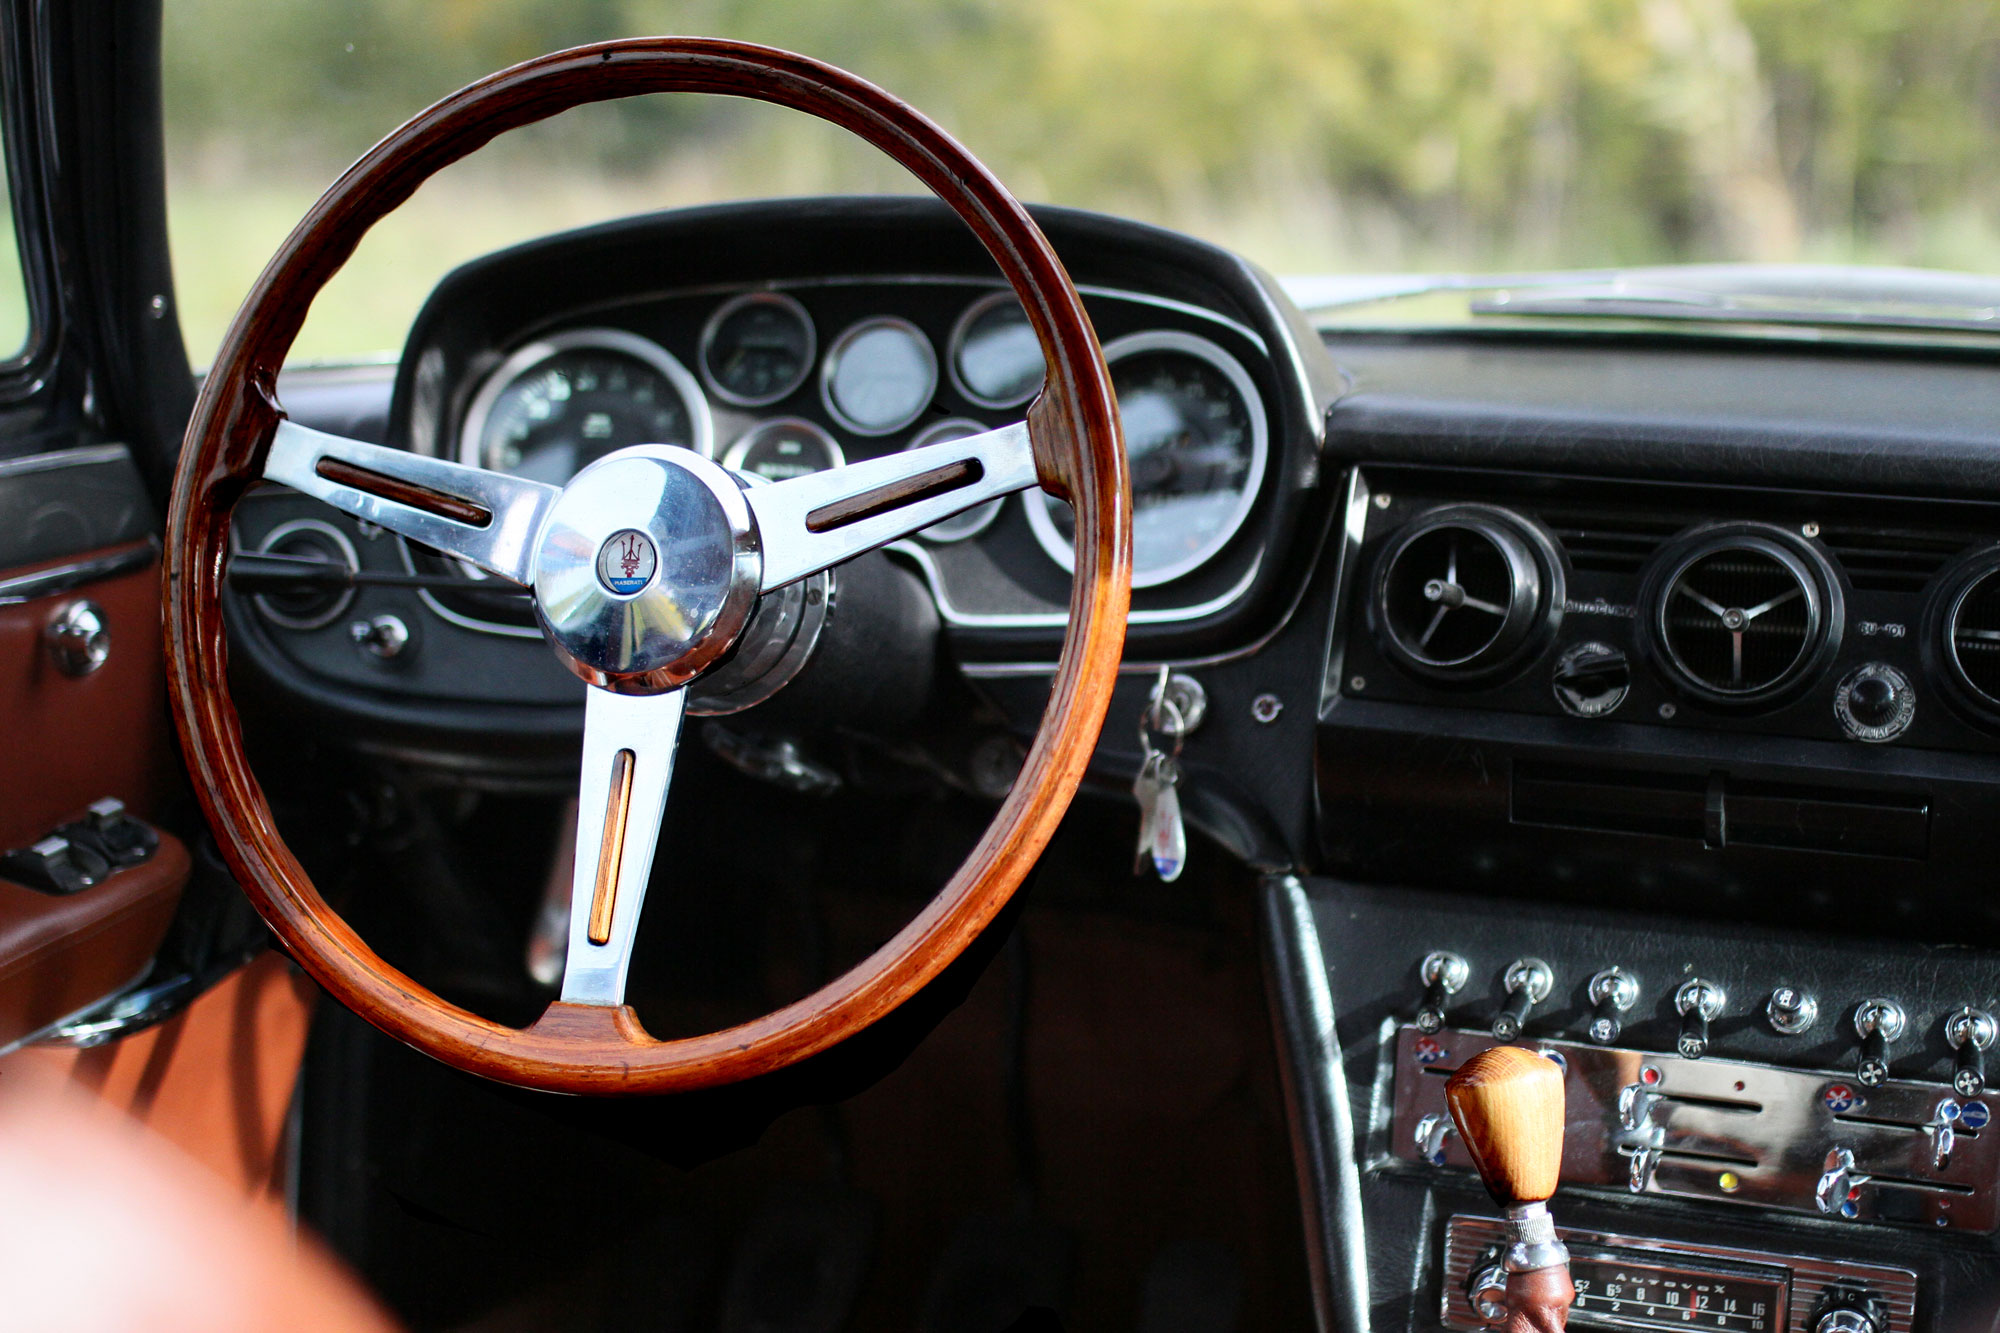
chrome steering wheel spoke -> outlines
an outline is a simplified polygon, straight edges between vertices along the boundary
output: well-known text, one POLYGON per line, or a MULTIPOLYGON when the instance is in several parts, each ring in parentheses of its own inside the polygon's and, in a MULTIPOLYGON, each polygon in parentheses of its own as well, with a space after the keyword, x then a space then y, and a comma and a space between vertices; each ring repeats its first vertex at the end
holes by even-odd
POLYGON ((282 420, 275 431, 263 476, 317 498, 350 515, 469 562, 503 578, 526 585, 531 579, 537 538, 561 490, 544 484, 321 432, 282 420))
POLYGON ((568 1003, 612 1007, 623 1004, 631 953, 651 872, 684 714, 685 690, 640 696, 615 694, 593 686, 587 693, 568 941, 561 999, 568 1003))
POLYGON ((880 547, 985 502, 1038 484, 1028 427, 1025 421, 976 435, 893 454, 748 490, 747 498, 761 540, 763 567, 761 590, 767 592, 880 547))

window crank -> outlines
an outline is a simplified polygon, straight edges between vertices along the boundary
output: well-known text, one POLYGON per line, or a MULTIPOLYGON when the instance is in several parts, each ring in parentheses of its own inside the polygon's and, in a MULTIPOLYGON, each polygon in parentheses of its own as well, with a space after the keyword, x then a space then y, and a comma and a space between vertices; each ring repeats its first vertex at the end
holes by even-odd
POLYGON ((1422 1034, 1431 1035, 1442 1029, 1446 1020, 1445 1009, 1448 998, 1462 990, 1469 976, 1469 965, 1463 957, 1452 952, 1440 950, 1428 954, 1420 965, 1420 978, 1426 987, 1422 1003, 1415 1017, 1415 1026, 1422 1034))
POLYGON ((1902 1036, 1906 1026, 1906 1016, 1901 1006, 1891 999, 1877 997, 1865 1000, 1855 1010, 1853 1028, 1863 1043, 1856 1077, 1865 1087, 1878 1087, 1888 1080, 1887 1047, 1902 1036))
POLYGON ((1523 957, 1510 964, 1502 979, 1508 997, 1491 1025, 1492 1035, 1503 1042, 1511 1042, 1519 1037, 1526 1019, 1533 1006, 1545 1000, 1553 989, 1554 975, 1550 966, 1540 959, 1523 957))
POLYGON ((1984 1055, 2000 1032, 1992 1015, 1965 1005, 1947 1017, 1945 1024, 1945 1038, 1955 1052, 1952 1086, 1961 1097, 1976 1097, 1984 1090, 1984 1055))

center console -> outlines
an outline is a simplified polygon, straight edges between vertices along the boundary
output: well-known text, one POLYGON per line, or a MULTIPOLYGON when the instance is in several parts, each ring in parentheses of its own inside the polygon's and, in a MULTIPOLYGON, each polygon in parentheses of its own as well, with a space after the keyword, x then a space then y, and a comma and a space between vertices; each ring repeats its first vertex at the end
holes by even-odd
POLYGON ((1494 1294, 1500 1225, 1445 1110, 1445 1079, 1475 1053, 1508 1042, 1544 1052, 1563 1066, 1568 1112, 1556 1216, 1573 1255, 1577 1327, 1620 1329, 1700 1328, 1735 1333, 1898 1333, 1992 1325, 2000 1306, 2000 1127, 1988 1067, 2000 955, 1596 910, 1533 911, 1501 899, 1281 877, 1266 882, 1266 919, 1312 1232, 1318 1239, 1325 1324, 1384 1332, 1498 1327, 1505 1313, 1494 1294))

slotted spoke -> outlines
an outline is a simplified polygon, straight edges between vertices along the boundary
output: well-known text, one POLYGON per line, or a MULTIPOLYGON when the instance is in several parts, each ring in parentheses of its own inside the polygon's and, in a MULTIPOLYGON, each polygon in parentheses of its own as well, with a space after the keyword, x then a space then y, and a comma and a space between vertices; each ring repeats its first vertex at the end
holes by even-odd
POLYGON ((1020 423, 977 435, 885 456, 748 490, 747 499, 756 520, 763 551, 763 590, 770 590, 852 558, 1003 495, 1037 484, 1027 424, 1020 423))
POLYGON ((513 582, 527 584, 531 575, 535 541, 559 489, 544 484, 328 434, 283 421, 275 433, 263 476, 323 501, 348 514, 467 561, 513 582))
POLYGON ((684 713, 685 693, 681 689, 653 696, 626 696, 591 687, 587 695, 566 965, 561 997, 567 1003, 606 1006, 623 1004, 631 952, 652 866, 684 713))

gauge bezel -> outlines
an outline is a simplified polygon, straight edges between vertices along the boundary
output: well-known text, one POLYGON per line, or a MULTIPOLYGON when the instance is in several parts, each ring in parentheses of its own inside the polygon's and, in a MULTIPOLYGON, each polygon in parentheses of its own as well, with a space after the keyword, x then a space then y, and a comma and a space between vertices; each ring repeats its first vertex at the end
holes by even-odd
POLYGON ((761 289, 740 293, 718 306, 705 323, 698 342, 697 365, 703 384, 716 398, 733 405, 745 407, 763 407, 777 402, 797 391, 811 375, 818 356, 817 329, 809 313, 798 299, 782 291, 761 289), (805 332, 805 349, 798 374, 779 391, 759 397, 741 395, 725 386, 710 364, 710 351, 723 321, 745 305, 772 304, 789 312, 805 332))
MULTIPOLYGON (((356 548, 348 536, 331 523, 317 518, 294 518, 275 525, 263 536, 257 548, 258 554, 270 554, 279 542, 300 532, 310 532, 331 542, 341 556, 350 575, 358 573, 361 565, 356 548)), ((284 628, 299 631, 319 629, 331 624, 345 614, 356 598, 357 588, 351 585, 338 592, 328 609, 314 616, 296 616, 278 609, 267 595, 259 594, 251 598, 260 614, 273 623, 284 628)))
MULTIPOLYGON (((1006 499, 1002 495, 919 531, 916 535, 933 544, 945 545, 958 543, 980 535, 997 519, 1006 499), (968 519, 977 519, 962 531, 940 535, 933 529, 968 519)), ((933 423, 916 434, 903 447, 905 451, 945 441, 947 431, 985 433, 994 428, 968 417, 953 417, 933 423)), ((967 433, 948 436, 952 439, 969 438, 967 433)))
MULTIPOLYGON (((1135 589, 1162 585, 1193 573, 1216 557, 1238 534, 1258 501, 1268 464, 1269 448, 1269 423, 1263 399, 1243 364, 1219 345, 1203 337, 1177 330, 1142 331, 1116 339, 1102 349, 1106 363, 1115 370, 1118 362, 1146 352, 1179 352, 1193 356, 1218 369, 1243 398, 1251 423, 1251 466, 1240 497, 1229 519, 1201 549, 1158 570, 1142 571, 1135 565, 1131 584, 1135 589)), ((1022 493, 1030 528, 1047 555, 1066 572, 1074 573, 1074 550, 1056 529, 1052 515, 1055 498, 1038 489, 1022 493)))
POLYGON ((557 355, 576 350, 606 351, 631 356, 661 373, 680 396, 690 422, 692 437, 689 447, 706 457, 714 457, 713 423, 707 399, 698 380, 665 348, 642 336, 613 328, 582 328, 538 338, 514 350, 484 380, 468 406, 458 436, 458 461, 470 466, 486 467, 480 456, 480 437, 498 397, 530 370, 557 355))
POLYGON ((754 423, 733 441, 720 461, 724 467, 736 471, 740 470, 742 460, 759 436, 779 427, 799 428, 817 437, 830 453, 833 460, 825 471, 844 466, 846 461, 844 453, 836 438, 823 426, 807 418, 794 415, 762 419, 754 423))
POLYGON ((821 403, 830 416, 845 429, 864 437, 881 437, 906 428, 918 419, 935 398, 939 384, 939 369, 936 349, 928 335, 913 322, 900 316, 877 315, 862 318, 844 329, 830 346, 820 367, 819 383, 821 403), (928 367, 928 383, 916 407, 903 417, 883 426, 866 426, 858 423, 838 404, 833 389, 842 354, 860 335, 882 327, 891 327, 907 333, 923 351, 928 367))
POLYGON ((988 409, 1001 410, 1016 407, 1031 401, 1046 383, 1046 364, 1043 377, 1025 393, 1006 399, 995 399, 984 396, 973 390, 963 377, 959 365, 965 337, 972 324, 990 309, 1009 303, 1019 306, 1018 297, 1009 289, 1000 289, 977 298, 958 316, 950 333, 946 350, 946 370, 953 389, 971 404, 988 409))

